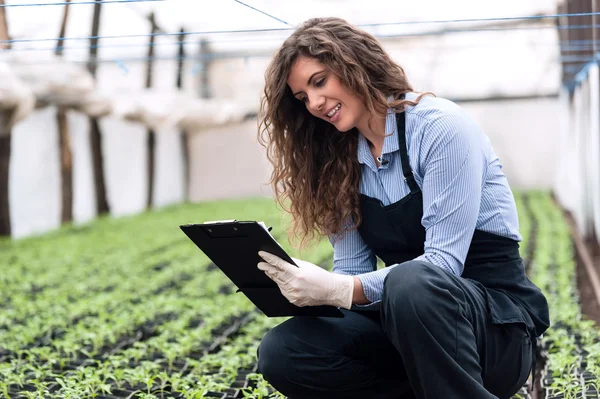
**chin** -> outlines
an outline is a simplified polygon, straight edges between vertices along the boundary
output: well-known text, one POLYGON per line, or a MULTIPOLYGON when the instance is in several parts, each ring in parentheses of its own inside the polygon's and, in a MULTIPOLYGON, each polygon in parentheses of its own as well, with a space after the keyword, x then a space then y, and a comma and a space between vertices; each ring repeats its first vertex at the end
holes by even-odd
POLYGON ((342 115, 342 118, 335 123, 334 125, 338 131, 345 133, 350 131, 356 127, 355 121, 353 118, 349 118, 350 115, 342 115))
POLYGON ((353 129, 354 127, 353 125, 349 124, 345 123, 347 124, 342 124, 334 125, 338 131, 343 132, 347 132, 353 129))
POLYGON ((351 128, 353 127, 348 127, 344 126, 344 127, 337 128, 338 130, 339 131, 345 133, 353 129, 351 128))

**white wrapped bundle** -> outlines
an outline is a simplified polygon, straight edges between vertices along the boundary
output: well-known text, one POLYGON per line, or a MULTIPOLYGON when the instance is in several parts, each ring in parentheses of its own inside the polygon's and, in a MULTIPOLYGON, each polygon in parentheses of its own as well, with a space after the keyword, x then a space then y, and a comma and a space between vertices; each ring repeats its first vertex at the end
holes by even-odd
POLYGON ((82 96, 78 101, 71 104, 65 104, 66 106, 79 111, 92 117, 97 117, 95 118, 106 116, 113 112, 113 102, 110 97, 102 93, 95 91, 82 96))
MULTIPOLYGON (((14 69, 6 63, 0 61, 0 111, 10 111, 10 119, 6 123, 5 128, 10 128, 20 121, 27 117, 33 111, 35 104, 35 97, 31 89, 24 84, 14 72, 14 69)), ((0 129, 1 132, 6 129, 0 129)))
POLYGON ((181 104, 180 111, 182 113, 179 124, 182 129, 192 132, 200 130, 209 127, 241 122, 246 116, 253 111, 246 105, 237 101, 230 100, 208 99, 194 99, 181 104))
POLYGON ((35 105, 39 108, 49 105, 63 106, 79 110, 91 116, 97 117, 106 115, 111 112, 111 101, 108 97, 96 92, 94 79, 83 64, 76 64, 65 61, 59 57, 52 55, 44 55, 40 57, 24 57, 7 52, 1 56, 5 62, 9 63, 14 73, 29 89, 35 97, 35 105))
POLYGON ((141 123, 155 130, 168 130, 174 127, 190 131, 196 131, 213 126, 218 126, 242 121, 250 111, 247 107, 242 106, 234 101, 213 99, 206 100, 198 99, 188 94, 176 91, 164 91, 148 89, 137 92, 116 93, 112 94, 112 116, 120 117, 124 119, 141 123))
POLYGON ((94 91, 95 87, 95 80, 82 64, 74 64, 63 60, 59 57, 44 55, 44 57, 27 58, 11 55, 8 59, 13 67, 15 72, 20 79, 31 88, 35 95, 39 106, 45 106, 50 104, 63 105, 69 105, 77 103, 83 97, 94 91))

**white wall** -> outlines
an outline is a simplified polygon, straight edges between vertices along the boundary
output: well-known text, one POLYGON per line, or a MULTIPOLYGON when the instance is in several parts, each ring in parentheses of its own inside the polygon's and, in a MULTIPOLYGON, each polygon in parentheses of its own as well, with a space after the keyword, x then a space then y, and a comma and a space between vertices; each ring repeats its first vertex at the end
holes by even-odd
POLYGON ((11 146, 11 158, 9 166, 9 203, 11 215, 12 234, 16 237, 43 232, 55 228, 60 222, 60 176, 57 126, 54 122, 56 111, 52 108, 46 108, 33 114, 12 129, 11 146))
MULTIPOLYGON (((52 108, 46 108, 36 113, 13 128, 9 188, 12 231, 13 238, 41 233, 57 228, 60 223, 61 200, 57 126, 53 122, 56 110, 52 108)), ((103 142, 103 151, 107 194, 112 216, 116 217, 145 211, 147 198, 147 180, 146 176, 147 150, 146 146, 147 134, 146 128, 140 125, 110 118, 100 119, 103 142)), ((69 112, 68 117, 73 156, 73 217, 75 223, 84 223, 96 217, 95 195, 90 147, 88 117, 76 112, 69 112)), ((154 207, 182 202, 184 194, 183 159, 180 139, 176 131, 158 131, 156 137, 154 207)))
POLYGON ((478 102, 470 102, 461 104, 482 127, 485 133, 489 136, 495 150, 503 165, 503 169, 512 187, 522 189, 536 188, 543 189, 548 189, 552 187, 557 171, 557 163, 559 148, 559 129, 561 114, 566 112, 559 99, 542 99, 478 102))
POLYGON ((197 201, 246 196, 270 196, 272 192, 268 184, 271 169, 262 146, 257 143, 257 122, 253 120, 239 124, 214 128, 191 137, 190 144, 191 151, 190 196, 192 201, 197 201))

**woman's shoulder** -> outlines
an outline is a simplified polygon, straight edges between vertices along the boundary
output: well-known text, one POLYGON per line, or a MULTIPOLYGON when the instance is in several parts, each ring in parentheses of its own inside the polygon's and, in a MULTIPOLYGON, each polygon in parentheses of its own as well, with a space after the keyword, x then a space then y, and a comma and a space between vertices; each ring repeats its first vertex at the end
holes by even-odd
MULTIPOLYGON (((420 141, 421 150, 425 150, 438 141, 448 141, 454 137, 458 137, 465 142, 472 142, 479 141, 484 134, 479 125, 464 109, 452 101, 447 99, 427 94, 422 96, 417 105, 413 106, 407 108, 406 121, 407 140, 416 140, 420 141)), ((406 98, 410 100, 416 100, 421 93, 408 93, 406 98)))
POLYGON ((417 105, 406 107, 407 117, 412 117, 424 122, 432 122, 447 117, 466 117, 466 114, 462 108, 451 100, 429 94, 425 94, 416 92, 411 92, 406 94, 406 99, 408 100, 415 101, 421 95, 422 95, 417 105))

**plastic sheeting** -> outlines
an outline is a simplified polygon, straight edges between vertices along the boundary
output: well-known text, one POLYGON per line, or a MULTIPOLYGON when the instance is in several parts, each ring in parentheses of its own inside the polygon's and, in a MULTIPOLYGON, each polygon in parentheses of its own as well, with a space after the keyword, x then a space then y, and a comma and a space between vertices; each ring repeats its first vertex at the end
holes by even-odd
POLYGON ((589 169, 591 171, 590 182, 592 216, 593 228, 600 240, 600 68, 596 64, 590 71, 589 81, 590 87, 590 109, 594 112, 591 112, 591 120, 589 134, 588 158, 590 162, 589 169))
POLYGON ((586 69, 585 75, 579 75, 580 81, 571 93, 564 87, 561 97, 566 109, 566 120, 561 128, 560 149, 558 162, 559 166, 554 191, 558 199, 565 208, 572 213, 580 233, 585 236, 595 233, 596 237, 600 237, 600 71, 598 64, 590 64, 586 69))

